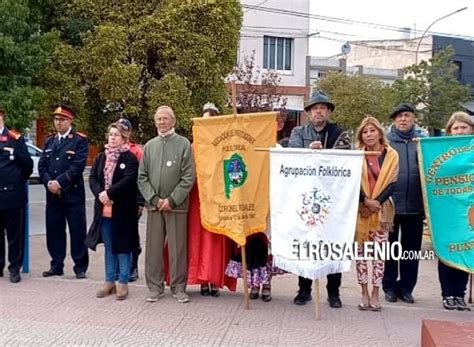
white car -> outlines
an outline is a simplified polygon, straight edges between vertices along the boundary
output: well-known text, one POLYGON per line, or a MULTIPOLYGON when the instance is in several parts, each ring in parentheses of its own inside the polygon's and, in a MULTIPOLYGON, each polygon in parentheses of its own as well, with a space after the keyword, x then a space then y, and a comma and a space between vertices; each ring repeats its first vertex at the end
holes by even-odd
POLYGON ((30 142, 26 142, 27 147, 30 155, 33 161, 34 166, 33 167, 33 171, 30 177, 30 179, 35 181, 39 181, 38 163, 43 151, 42 150, 31 143, 30 142))

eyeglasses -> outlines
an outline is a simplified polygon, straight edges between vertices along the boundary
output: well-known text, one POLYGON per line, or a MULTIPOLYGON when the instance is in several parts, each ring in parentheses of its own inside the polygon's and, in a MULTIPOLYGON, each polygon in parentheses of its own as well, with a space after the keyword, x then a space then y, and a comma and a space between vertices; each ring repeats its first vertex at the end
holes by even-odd
POLYGON ((54 117, 54 122, 62 122, 67 121, 70 119, 59 117, 54 117))

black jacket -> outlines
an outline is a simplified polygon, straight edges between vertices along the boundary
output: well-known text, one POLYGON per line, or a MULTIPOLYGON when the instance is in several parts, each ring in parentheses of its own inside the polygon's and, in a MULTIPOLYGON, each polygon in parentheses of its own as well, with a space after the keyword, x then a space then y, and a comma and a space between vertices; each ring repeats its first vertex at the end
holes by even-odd
POLYGON ((335 148, 342 149, 351 149, 351 144, 350 139, 346 131, 333 123, 327 123, 325 127, 319 132, 315 130, 311 122, 305 125, 296 127, 292 130, 289 141, 288 147, 301 148, 308 148, 311 143, 318 140, 320 141, 325 149, 335 148))
MULTIPOLYGON (((113 174, 112 185, 107 191, 109 198, 113 201, 112 212, 112 251, 114 254, 123 253, 127 253, 137 249, 138 243, 138 212, 137 191, 138 161, 134 154, 129 151, 120 154, 113 174)), ((97 244, 102 243, 101 234, 103 204, 99 201, 98 196, 104 189, 105 185, 104 172, 106 157, 103 152, 97 156, 91 169, 89 180, 90 188, 95 197, 94 212, 94 217, 86 238, 85 245, 95 251, 97 244)))
POLYGON ((392 197, 395 205, 396 214, 423 214, 424 210, 422 196, 420 173, 418 163, 417 143, 416 138, 409 140, 404 140, 393 131, 390 131, 387 135, 390 145, 399 153, 399 170, 397 182, 396 182, 392 197))
POLYGON ((33 162, 29 154, 24 138, 14 131, 9 130, 5 127, 3 131, 0 135, 0 209, 18 208, 24 205, 27 201, 27 181, 33 170, 33 162))
POLYGON ((47 203, 72 204, 81 204, 85 203, 85 195, 83 175, 87 159, 88 151, 88 141, 84 134, 78 133, 73 128, 67 138, 58 143, 57 135, 51 135, 46 139, 42 156, 39 161, 38 168, 41 182, 46 186, 47 197, 47 203), (48 190, 47 185, 50 180, 57 180, 61 187, 61 195, 53 194, 48 190))

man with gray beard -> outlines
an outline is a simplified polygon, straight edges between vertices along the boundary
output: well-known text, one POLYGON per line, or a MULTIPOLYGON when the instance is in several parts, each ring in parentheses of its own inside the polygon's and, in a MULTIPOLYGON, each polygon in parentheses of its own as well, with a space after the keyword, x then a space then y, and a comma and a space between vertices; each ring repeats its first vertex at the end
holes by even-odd
MULTIPOLYGON (((339 149, 351 149, 351 144, 349 136, 346 131, 335 124, 329 122, 330 115, 335 108, 334 104, 324 92, 316 90, 305 107, 305 111, 309 113, 309 123, 292 129, 288 147, 299 148, 324 149, 336 148, 339 149)), ((331 308, 341 308, 342 304, 339 293, 339 288, 341 284, 341 273, 327 275, 327 283, 328 301, 331 308)), ((311 293, 312 289, 312 280, 299 276, 299 290, 297 295, 294 299, 295 305, 304 305, 312 299, 311 293)))

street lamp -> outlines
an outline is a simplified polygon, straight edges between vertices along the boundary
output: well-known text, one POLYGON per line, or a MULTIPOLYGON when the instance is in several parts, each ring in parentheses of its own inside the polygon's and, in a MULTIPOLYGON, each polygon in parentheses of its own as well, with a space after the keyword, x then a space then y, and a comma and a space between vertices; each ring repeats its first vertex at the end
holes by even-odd
POLYGON ((431 27, 438 22, 453 15, 462 11, 466 10, 469 7, 464 7, 441 17, 432 22, 424 32, 420 38, 417 46, 415 58, 415 64, 418 64, 418 56, 421 43, 426 34, 431 27))

